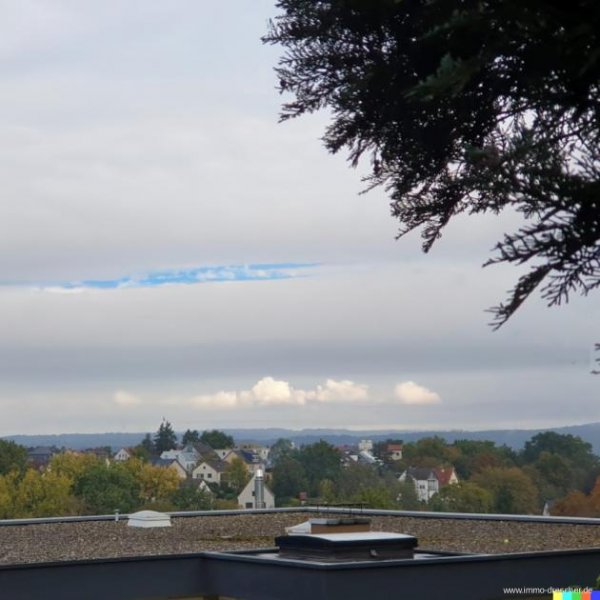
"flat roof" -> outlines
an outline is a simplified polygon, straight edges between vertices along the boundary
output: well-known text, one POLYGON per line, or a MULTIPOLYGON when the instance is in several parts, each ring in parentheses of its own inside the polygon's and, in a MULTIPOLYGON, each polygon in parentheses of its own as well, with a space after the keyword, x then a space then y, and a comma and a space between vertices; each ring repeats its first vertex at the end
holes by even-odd
MULTIPOLYGON (((299 510, 295 511, 286 510, 207 513, 194 516, 172 516, 172 527, 143 529, 128 527, 125 516, 118 520, 79 520, 71 522, 42 522, 0 526, 0 565, 143 556, 190 554, 208 551, 232 551, 272 547, 276 537, 284 534, 285 528, 306 520, 308 515, 325 518, 333 516, 331 512, 299 510)), ((600 520, 577 521, 506 518, 506 521, 496 517, 471 519, 464 515, 441 515, 436 517, 398 512, 364 511, 371 519, 371 531, 411 535, 417 537, 420 550, 482 554, 492 554, 600 547, 600 520)))

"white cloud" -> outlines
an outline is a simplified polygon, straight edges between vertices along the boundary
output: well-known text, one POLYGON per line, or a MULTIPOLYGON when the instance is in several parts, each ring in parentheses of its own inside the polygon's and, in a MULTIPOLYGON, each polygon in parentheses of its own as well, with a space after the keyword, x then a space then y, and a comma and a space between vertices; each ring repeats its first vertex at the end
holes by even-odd
POLYGON ((273 406, 303 406, 311 402, 326 403, 352 403, 368 399, 368 386, 347 380, 339 381, 327 379, 324 385, 317 385, 315 389, 304 390, 295 388, 287 381, 274 379, 273 377, 267 376, 258 381, 250 390, 230 391, 220 391, 214 394, 208 394, 196 396, 188 400, 189 405, 198 408, 226 409, 273 406))
POLYGON ((336 381, 332 379, 328 379, 324 386, 318 385, 315 394, 315 399, 322 402, 349 402, 366 400, 368 397, 368 386, 361 384, 357 384, 349 380, 336 381))
POLYGON ((432 391, 427 388, 412 381, 406 381, 396 385, 394 391, 395 398, 404 404, 415 405, 440 404, 441 398, 437 393, 432 391))
POLYGON ((222 409, 235 408, 238 404, 238 396, 236 392, 229 392, 221 391, 211 395, 202 395, 196 396, 190 399, 189 402, 193 407, 202 408, 209 408, 222 409))
POLYGON ((113 400, 117 405, 124 407, 130 407, 139 406, 142 402, 140 397, 125 391, 121 390, 114 393, 113 400))

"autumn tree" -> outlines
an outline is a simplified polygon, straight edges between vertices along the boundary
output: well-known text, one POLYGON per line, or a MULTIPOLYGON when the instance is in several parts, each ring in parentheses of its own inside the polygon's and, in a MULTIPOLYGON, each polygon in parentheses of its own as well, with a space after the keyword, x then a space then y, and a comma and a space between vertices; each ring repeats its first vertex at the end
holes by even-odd
POLYGON ((530 266, 519 278, 507 301, 493 308, 495 328, 503 324, 538 287, 549 305, 560 304, 576 291, 584 294, 600 286, 600 52, 599 4, 594 0, 574 0, 566 4, 543 0, 534 3, 511 0, 499 2, 442 0, 406 2, 395 0, 278 0, 279 15, 273 20, 263 41, 283 48, 277 71, 280 92, 293 95, 283 106, 282 120, 327 108, 332 119, 322 139, 330 152, 346 151, 353 167, 366 157, 371 163, 368 187, 382 186, 390 193, 392 213, 400 222, 399 237, 420 229, 427 252, 452 220, 460 214, 498 214, 509 209, 523 217, 520 227, 501 238, 487 264, 500 263, 530 266))
POLYGON ((174 469, 156 466, 137 458, 132 458, 123 463, 122 467, 132 475, 139 487, 139 498, 142 503, 147 505, 156 502, 167 504, 172 501, 173 496, 177 491, 180 483, 180 479, 177 473, 174 469))
POLYGON ((34 469, 28 469, 23 477, 19 482, 14 499, 17 515, 21 517, 45 517, 76 514, 80 506, 72 494, 73 481, 66 475, 48 471, 42 473, 34 469))
POLYGON ((68 477, 73 482, 77 481, 89 468, 102 463, 94 454, 82 453, 69 451, 56 454, 50 460, 48 466, 47 471, 68 477))

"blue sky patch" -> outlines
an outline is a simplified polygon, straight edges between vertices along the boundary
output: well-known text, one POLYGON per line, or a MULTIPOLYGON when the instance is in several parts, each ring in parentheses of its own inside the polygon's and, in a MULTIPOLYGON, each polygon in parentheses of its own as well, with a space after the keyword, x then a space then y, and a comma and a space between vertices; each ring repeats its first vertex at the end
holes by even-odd
POLYGON ((117 289, 132 287, 158 287, 166 285, 191 285, 200 283, 246 281, 265 281, 289 279, 306 276, 306 269, 318 267, 319 263, 257 263, 259 264, 214 266, 206 266, 182 269, 168 269, 153 271, 135 276, 126 276, 114 279, 93 279, 77 281, 47 282, 39 286, 45 289, 73 290, 82 289, 98 289, 102 290, 117 289))

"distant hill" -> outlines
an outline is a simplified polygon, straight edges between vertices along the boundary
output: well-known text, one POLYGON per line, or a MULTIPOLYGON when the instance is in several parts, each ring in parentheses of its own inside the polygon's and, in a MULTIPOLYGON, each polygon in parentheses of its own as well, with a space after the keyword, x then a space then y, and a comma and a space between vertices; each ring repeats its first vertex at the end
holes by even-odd
MULTIPOLYGON (((401 439, 408 443, 422 438, 437 435, 451 443, 457 439, 490 440, 499 445, 505 444, 517 450, 523 447, 526 441, 538 433, 545 431, 554 431, 558 433, 575 435, 592 444, 595 453, 600 455, 600 423, 585 424, 556 428, 548 428, 525 430, 493 430, 471 431, 454 430, 442 431, 400 431, 396 430, 382 431, 353 431, 341 429, 312 429, 294 430, 279 428, 255 429, 224 429, 226 433, 233 436, 236 442, 252 442, 269 445, 273 443, 279 438, 287 438, 298 444, 310 444, 322 439, 335 445, 353 444, 358 440, 366 438, 376 441, 391 438, 401 439)), ((7 436, 3 438, 28 447, 37 446, 52 446, 69 448, 77 450, 94 447, 109 446, 115 451, 122 447, 133 446, 139 443, 147 433, 114 433, 38 435, 19 435, 7 436)))

